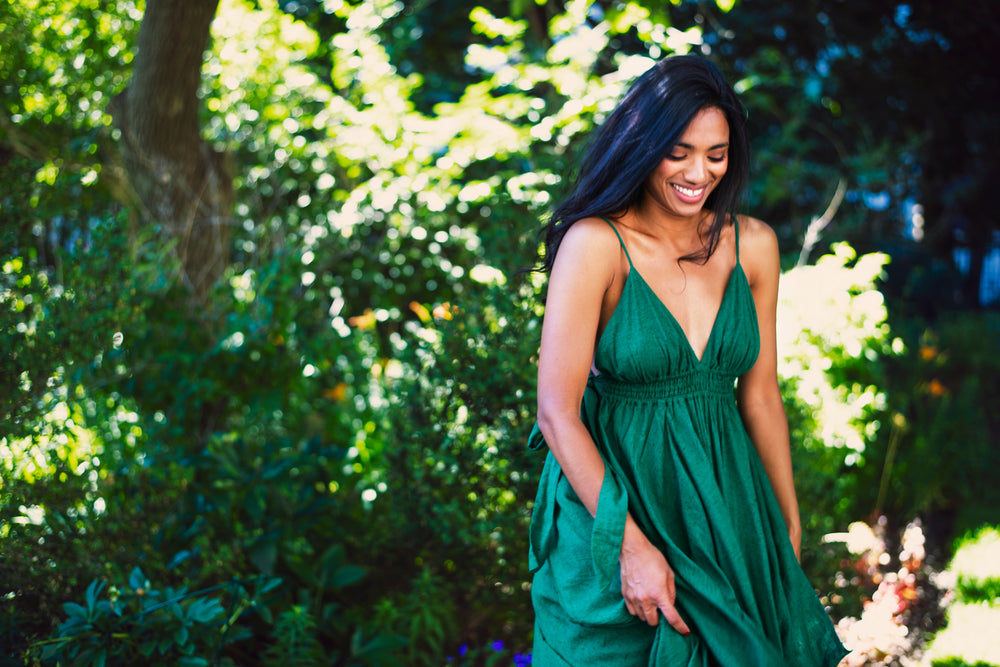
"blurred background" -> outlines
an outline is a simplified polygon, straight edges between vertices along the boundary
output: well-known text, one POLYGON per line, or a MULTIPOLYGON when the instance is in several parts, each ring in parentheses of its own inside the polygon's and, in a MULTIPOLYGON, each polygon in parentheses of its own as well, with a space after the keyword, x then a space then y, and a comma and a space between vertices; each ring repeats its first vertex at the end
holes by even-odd
POLYGON ((526 557, 528 524, 541 458, 524 447, 532 423, 544 277, 530 272, 547 208, 565 189, 586 139, 631 80, 662 56, 692 52, 712 59, 742 95, 754 137, 752 179, 743 209, 775 226, 783 253, 779 349, 804 526, 803 565, 850 649, 849 665, 1000 665, 1000 222, 997 211, 1000 2, 801 1, 453 0, 6 0, 0 4, 0 652, 1 665, 530 665, 532 618, 526 557))

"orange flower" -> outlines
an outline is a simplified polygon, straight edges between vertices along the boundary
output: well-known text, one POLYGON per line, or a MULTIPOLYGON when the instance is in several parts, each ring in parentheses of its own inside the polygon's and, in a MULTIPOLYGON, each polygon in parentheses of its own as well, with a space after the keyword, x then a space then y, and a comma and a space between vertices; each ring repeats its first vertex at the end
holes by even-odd
POLYGON ((353 327, 361 329, 366 329, 374 327, 376 320, 373 310, 369 308, 364 311, 362 315, 352 317, 348 319, 348 324, 353 327))
POLYGON ((342 382, 333 387, 325 389, 322 393, 324 397, 332 401, 340 401, 344 399, 346 395, 347 383, 342 382))
POLYGON ((410 310, 415 313, 422 323, 428 323, 431 319, 431 312, 422 304, 416 301, 411 301, 409 305, 410 310))
POLYGON ((935 396, 941 396, 945 395, 948 391, 946 387, 940 382, 936 379, 932 379, 928 384, 928 389, 931 394, 935 396))
POLYGON ((433 313, 434 317, 448 320, 452 320, 455 309, 449 302, 445 302, 440 304, 434 308, 433 313))
POLYGON ((927 346, 925 345, 920 347, 920 355, 923 360, 928 361, 932 359, 937 356, 938 352, 935 347, 927 346))

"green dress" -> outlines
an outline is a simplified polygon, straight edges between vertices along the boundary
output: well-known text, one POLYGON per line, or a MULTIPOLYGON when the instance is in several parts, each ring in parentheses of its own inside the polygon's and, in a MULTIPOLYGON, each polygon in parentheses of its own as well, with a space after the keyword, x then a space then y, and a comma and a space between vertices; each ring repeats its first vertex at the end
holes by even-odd
MULTIPOLYGON (((846 654, 825 611, 797 562, 772 488, 738 412, 734 396, 734 380, 754 365, 760 346, 755 304, 738 256, 702 358, 698 359, 678 322, 632 265, 618 304, 595 349, 597 373, 589 379, 582 406, 581 415, 607 466, 594 518, 572 490, 551 452, 546 459, 532 516, 529 559, 535 620, 533 666, 542 667, 718 666, 723 667, 833 667, 846 654), (628 510, 652 543, 662 551, 675 573, 678 610, 692 631, 683 637, 662 618, 655 629, 628 613, 621 592, 619 557, 626 515, 628 510)), ((541 450, 545 443, 536 425, 528 445, 541 450)))

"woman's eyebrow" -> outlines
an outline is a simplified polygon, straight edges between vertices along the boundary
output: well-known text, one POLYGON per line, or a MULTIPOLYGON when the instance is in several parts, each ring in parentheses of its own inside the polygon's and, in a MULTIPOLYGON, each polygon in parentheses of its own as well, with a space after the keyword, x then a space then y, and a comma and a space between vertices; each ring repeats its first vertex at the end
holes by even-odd
MULTIPOLYGON (((730 142, 726 142, 711 146, 708 150, 710 151, 728 147, 730 142)), ((682 142, 678 142, 675 146, 689 150, 693 150, 695 147, 691 145, 682 142)))

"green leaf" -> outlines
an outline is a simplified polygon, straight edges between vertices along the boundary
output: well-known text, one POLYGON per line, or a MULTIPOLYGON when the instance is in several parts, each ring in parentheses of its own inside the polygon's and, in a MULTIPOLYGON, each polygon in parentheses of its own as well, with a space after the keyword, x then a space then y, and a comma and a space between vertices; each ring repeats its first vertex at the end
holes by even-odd
POLYGON ((365 577, 367 573, 365 569, 359 566, 347 565, 338 569, 334 574, 330 581, 330 585, 334 587, 344 587, 350 585, 359 581, 365 577))
POLYGON ((256 595, 259 596, 271 591, 280 586, 283 582, 282 578, 278 577, 266 577, 259 586, 256 591, 256 595))
POLYGON ((352 657, 363 660, 375 660, 388 658, 391 652, 406 645, 406 639, 392 635, 377 635, 372 638, 365 640, 360 630, 353 635, 351 643, 352 647, 352 657))
POLYGON ((278 546, 273 537, 266 536, 250 546, 249 553, 249 557, 252 563, 263 573, 269 575, 273 574, 278 552, 278 546))
POLYGON ((224 610, 217 599, 201 598, 193 602, 187 610, 186 617, 189 622, 202 623, 207 623, 211 621, 224 612, 224 610))
POLYGON ((140 589, 147 589, 150 583, 137 565, 131 572, 129 580, 129 587, 136 591, 140 589))
POLYGON ((86 590, 85 596, 88 613, 93 614, 96 607, 97 597, 104 585, 104 582, 93 580, 86 590))
POLYGON ((206 659, 199 657, 181 657, 177 663, 178 667, 206 667, 210 664, 206 659))
POLYGON ((88 611, 78 603, 68 602, 62 605, 63 610, 70 618, 88 622, 89 618, 88 611))

